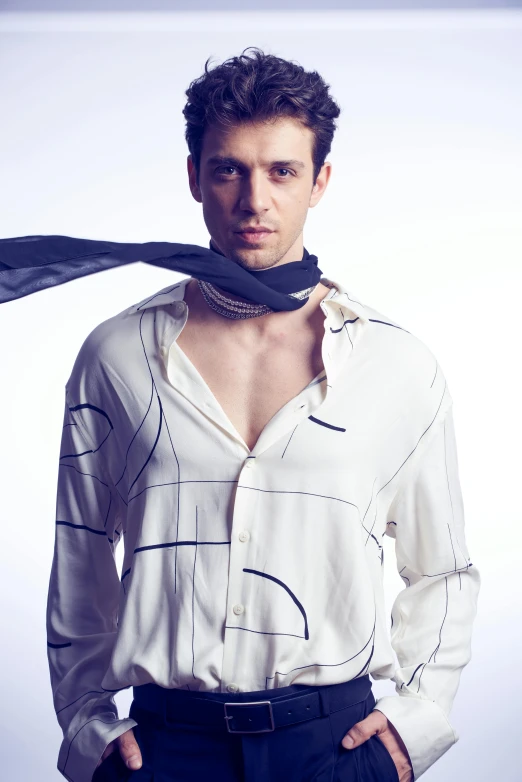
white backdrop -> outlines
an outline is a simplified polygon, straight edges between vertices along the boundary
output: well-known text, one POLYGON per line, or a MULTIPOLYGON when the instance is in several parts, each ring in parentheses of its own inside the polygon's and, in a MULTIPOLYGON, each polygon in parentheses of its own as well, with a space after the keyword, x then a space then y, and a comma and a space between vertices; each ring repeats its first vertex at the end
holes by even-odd
MULTIPOLYGON (((209 54, 214 65, 253 45, 321 72, 342 110, 330 157, 333 173, 323 201, 309 213, 304 235, 306 249, 317 255, 324 274, 340 280, 361 300, 390 316, 425 342, 440 362, 452 393, 469 552, 483 579, 469 665, 464 669, 451 718, 461 740, 424 775, 425 782, 520 780, 521 613, 520 568, 522 516, 517 490, 520 470, 522 215, 522 11, 366 12, 38 15, 0 15, 0 238, 49 233, 119 241, 163 240, 209 245, 201 210, 188 189, 182 109, 189 81, 200 75, 209 54)), ((1 359, 1 490, 0 609, 2 614, 0 729, 1 776, 14 782, 57 782, 64 779, 55 768, 61 733, 54 714, 46 657, 45 607, 55 531, 55 496, 65 385, 80 345, 95 325, 182 276, 140 263, 80 279, 0 306, 1 359)), ((403 584, 394 567, 393 541, 388 540, 386 584, 389 609, 403 584)), ((395 693, 392 682, 372 682, 376 697, 395 693)), ((116 696, 121 715, 127 715, 132 692, 116 696)))

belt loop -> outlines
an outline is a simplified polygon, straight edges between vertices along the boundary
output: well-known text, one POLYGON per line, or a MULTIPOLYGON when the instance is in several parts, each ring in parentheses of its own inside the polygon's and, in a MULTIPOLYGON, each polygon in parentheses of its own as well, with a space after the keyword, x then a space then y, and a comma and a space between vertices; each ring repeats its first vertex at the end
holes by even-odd
POLYGON ((322 686, 318 686, 317 689, 321 710, 321 715, 322 717, 330 715, 330 700, 329 695, 330 689, 330 685, 324 685, 322 686))

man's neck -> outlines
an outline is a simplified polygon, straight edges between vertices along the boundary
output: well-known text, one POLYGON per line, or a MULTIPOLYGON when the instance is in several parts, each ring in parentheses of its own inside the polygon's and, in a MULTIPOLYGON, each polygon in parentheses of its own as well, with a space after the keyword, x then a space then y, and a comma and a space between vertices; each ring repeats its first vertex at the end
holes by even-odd
MULTIPOLYGON (((242 334, 250 333, 260 338, 272 334, 277 331, 304 327, 312 317, 317 316, 321 302, 328 293, 330 289, 319 282, 306 303, 299 309, 292 311, 279 311, 252 318, 238 319, 228 318, 217 313, 207 304, 199 288, 197 279, 193 278, 186 284, 184 299, 188 306, 191 318, 197 319, 201 324, 211 327, 241 330, 242 334)), ((222 294, 237 301, 247 301, 224 290, 222 294)))

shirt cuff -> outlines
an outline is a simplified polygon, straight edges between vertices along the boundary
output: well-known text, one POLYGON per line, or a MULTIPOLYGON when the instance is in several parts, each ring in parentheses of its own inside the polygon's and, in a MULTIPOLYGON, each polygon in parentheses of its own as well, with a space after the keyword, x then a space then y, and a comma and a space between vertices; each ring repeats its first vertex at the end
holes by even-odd
POLYGON ((57 768, 64 777, 71 782, 91 782, 98 762, 108 744, 122 734, 139 724, 131 718, 119 719, 107 722, 92 717, 76 734, 72 742, 65 738, 61 745, 58 758, 57 768))
POLYGON ((450 723, 444 711, 436 702, 423 698, 398 695, 394 696, 385 696, 377 700, 373 710, 379 710, 384 714, 397 731, 404 743, 408 752, 413 771, 413 782, 417 779, 431 766, 453 745, 459 740, 459 736, 450 723))

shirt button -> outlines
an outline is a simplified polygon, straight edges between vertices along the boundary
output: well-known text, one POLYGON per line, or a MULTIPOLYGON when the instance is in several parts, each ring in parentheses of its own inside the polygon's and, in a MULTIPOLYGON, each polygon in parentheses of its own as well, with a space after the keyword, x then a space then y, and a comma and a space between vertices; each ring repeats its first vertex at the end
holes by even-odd
POLYGON ((181 315, 184 311, 185 306, 184 302, 178 301, 175 305, 175 312, 177 315, 181 315))
POLYGON ((233 612, 237 615, 239 615, 243 613, 244 611, 244 606, 241 604, 236 604, 233 608, 233 612))
POLYGON ((244 531, 240 532, 238 537, 241 542, 244 542, 249 540, 250 536, 248 531, 244 531))
POLYGON ((251 468, 253 465, 253 459, 248 459, 245 464, 245 468, 251 468))
POLYGON ((227 685, 226 689, 230 692, 238 692, 239 690, 239 686, 235 683, 231 683, 227 685))

